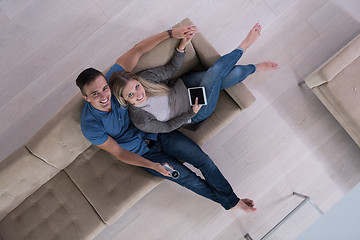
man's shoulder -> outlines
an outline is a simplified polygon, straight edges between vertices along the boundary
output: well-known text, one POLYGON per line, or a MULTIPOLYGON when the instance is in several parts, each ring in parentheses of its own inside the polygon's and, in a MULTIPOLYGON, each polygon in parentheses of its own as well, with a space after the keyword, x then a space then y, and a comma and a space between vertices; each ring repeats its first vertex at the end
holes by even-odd
POLYGON ((110 66, 110 69, 106 72, 105 77, 108 82, 109 80, 109 79, 111 76, 113 72, 118 71, 125 71, 125 69, 121 66, 119 64, 115 63, 111 68, 110 66))
POLYGON ((96 116, 96 112, 91 106, 88 102, 85 102, 81 113, 81 130, 83 134, 91 143, 95 145, 99 145, 105 142, 107 138, 108 137, 98 116, 96 116))
POLYGON ((91 104, 85 101, 81 112, 81 126, 84 127, 90 123, 91 125, 93 122, 97 122, 96 118, 92 110, 91 105, 91 104))

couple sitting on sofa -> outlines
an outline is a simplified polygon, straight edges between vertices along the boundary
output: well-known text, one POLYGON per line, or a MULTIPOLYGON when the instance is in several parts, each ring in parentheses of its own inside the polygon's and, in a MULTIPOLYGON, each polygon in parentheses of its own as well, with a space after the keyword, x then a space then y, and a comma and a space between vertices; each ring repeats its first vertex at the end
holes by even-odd
POLYGON ((185 53, 185 47, 196 33, 195 26, 184 26, 160 33, 143 40, 118 59, 105 76, 100 71, 90 68, 83 71, 78 77, 76 82, 86 100, 81 115, 81 126, 84 136, 93 144, 110 153, 119 160, 129 164, 142 167, 153 174, 173 181, 187 188, 200 195, 219 203, 226 209, 241 209, 247 212, 255 211, 253 200, 238 198, 230 185, 213 162, 201 149, 198 145, 175 129, 186 123, 194 123, 204 120, 215 109, 220 89, 226 88, 239 82, 255 71, 275 69, 279 66, 275 63, 266 62, 255 65, 239 66, 234 65, 245 51, 259 37, 261 29, 260 25, 256 24, 242 43, 232 52, 222 57, 208 71, 189 74, 183 77, 170 87, 164 83, 180 68, 185 53), (149 51, 159 43, 169 37, 182 39, 171 61, 164 66, 143 71, 138 76, 130 73, 134 68, 143 54, 149 51), (191 108, 189 102, 182 99, 187 99, 186 87, 204 86, 206 90, 208 105, 201 107, 197 103, 191 108), (201 170, 205 180, 199 177, 177 159, 187 162, 201 170), (171 178, 170 172, 162 165, 167 163, 181 174, 177 179, 171 178), (110 92, 109 81, 114 94, 110 92))

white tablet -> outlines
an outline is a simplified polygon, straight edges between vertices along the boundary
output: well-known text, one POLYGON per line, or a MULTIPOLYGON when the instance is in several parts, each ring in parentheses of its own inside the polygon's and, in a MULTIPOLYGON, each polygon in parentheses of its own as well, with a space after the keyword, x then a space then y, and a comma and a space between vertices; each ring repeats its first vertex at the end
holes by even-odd
POLYGON ((201 105, 207 105, 207 101, 205 92, 205 88, 203 87, 195 87, 191 88, 188 88, 188 92, 190 103, 191 106, 195 105, 195 100, 197 96, 198 99, 198 104, 201 105))

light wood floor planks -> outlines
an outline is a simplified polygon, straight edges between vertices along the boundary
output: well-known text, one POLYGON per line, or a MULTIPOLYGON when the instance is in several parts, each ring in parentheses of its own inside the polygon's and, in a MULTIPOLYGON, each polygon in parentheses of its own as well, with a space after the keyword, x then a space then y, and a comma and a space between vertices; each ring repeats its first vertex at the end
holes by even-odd
MULTIPOLYGON (((23 1, 3 0, 0 4, 0 74, 2 87, 0 91, 0 160, 22 145, 68 101, 77 91, 74 81, 79 72, 90 66, 104 70, 122 54, 140 40, 163 30, 188 16, 221 54, 227 53, 239 44, 254 23, 261 22, 263 29, 261 37, 246 53, 238 63, 255 63, 267 60, 277 61, 281 67, 278 71, 257 73, 244 81, 257 100, 254 104, 214 138, 202 147, 217 164, 240 197, 249 197, 254 199, 259 211, 252 214, 224 211, 220 206, 172 183, 166 181, 152 191, 98 236, 96 240, 139 239, 182 239, 187 240, 230 239, 241 239, 248 231, 254 239, 259 239, 302 200, 291 195, 294 190, 309 195, 325 211, 335 204, 341 197, 360 181, 360 149, 307 87, 298 87, 297 83, 360 32, 360 1, 356 0, 198 0, 165 1, 117 0, 69 0, 63 1, 27 0, 23 1)), ((311 206, 306 206, 269 239, 293 239, 320 216, 311 206)))

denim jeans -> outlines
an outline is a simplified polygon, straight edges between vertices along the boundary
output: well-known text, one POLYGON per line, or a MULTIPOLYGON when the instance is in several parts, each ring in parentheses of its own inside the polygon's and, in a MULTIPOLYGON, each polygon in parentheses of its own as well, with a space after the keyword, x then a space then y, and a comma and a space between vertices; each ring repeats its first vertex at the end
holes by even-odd
POLYGON ((201 86, 205 87, 205 89, 207 100, 207 105, 202 106, 198 113, 192 118, 192 123, 200 122, 210 116, 215 109, 219 98, 220 90, 230 87, 242 81, 251 74, 256 71, 256 66, 252 64, 248 65, 235 65, 240 58, 244 52, 242 48, 237 48, 229 53, 223 56, 216 61, 213 66, 206 71, 200 72, 194 72, 180 76, 187 88, 201 86))
POLYGON ((209 157, 208 155, 204 153, 200 147, 190 139, 178 131, 174 131, 169 133, 159 134, 157 142, 151 147, 149 152, 143 155, 143 157, 153 162, 161 163, 162 164, 167 163, 180 173, 179 178, 175 179, 170 177, 166 177, 154 170, 144 168, 152 174, 175 182, 204 197, 219 203, 227 210, 235 206, 240 200, 233 191, 233 189, 217 167, 209 157), (198 176, 177 159, 188 163, 199 169, 205 179, 198 176))

